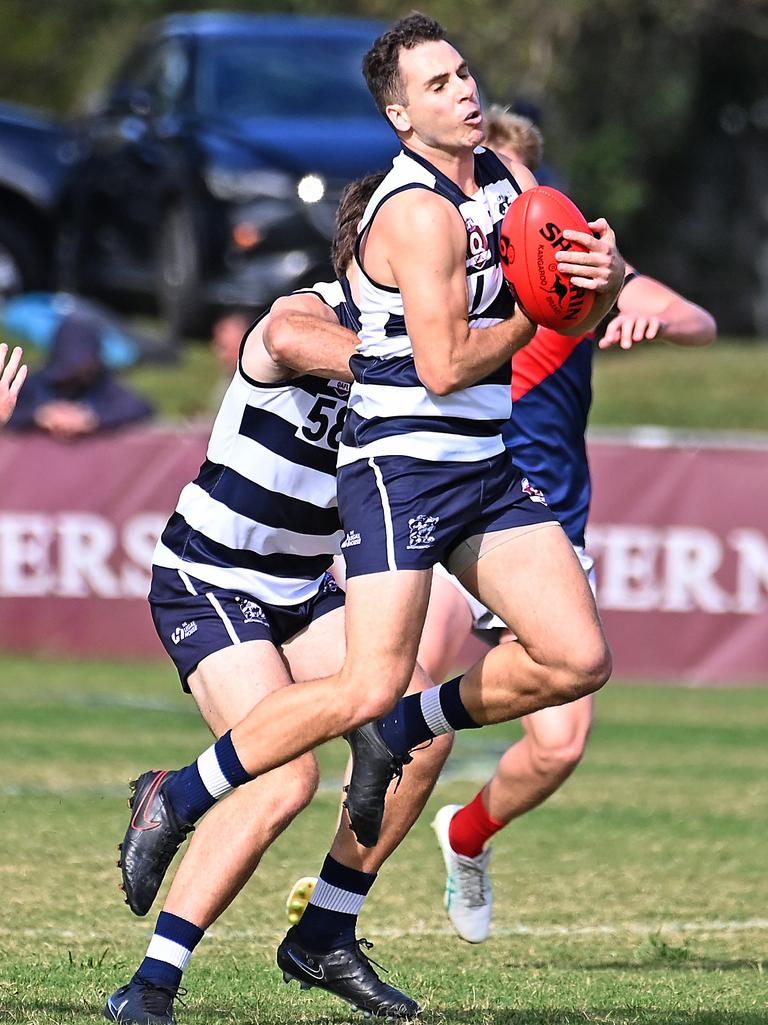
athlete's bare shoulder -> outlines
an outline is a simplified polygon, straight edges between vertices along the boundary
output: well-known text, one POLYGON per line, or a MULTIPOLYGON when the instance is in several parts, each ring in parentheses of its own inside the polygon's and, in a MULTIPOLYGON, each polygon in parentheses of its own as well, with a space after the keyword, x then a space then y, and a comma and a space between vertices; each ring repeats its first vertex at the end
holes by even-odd
POLYGON ((466 246, 466 229, 462 218, 455 206, 447 199, 429 190, 417 188, 403 191, 383 204, 361 244, 361 257, 364 270, 376 280, 387 286, 394 286, 406 273, 421 272, 436 259, 441 262, 447 261, 452 264, 458 259, 462 264, 466 246))

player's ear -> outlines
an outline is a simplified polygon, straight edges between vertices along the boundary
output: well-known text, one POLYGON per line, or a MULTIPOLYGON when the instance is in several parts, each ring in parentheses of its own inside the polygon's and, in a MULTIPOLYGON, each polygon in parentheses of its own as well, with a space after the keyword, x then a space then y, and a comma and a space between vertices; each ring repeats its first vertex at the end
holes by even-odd
POLYGON ((393 103, 386 106, 385 111, 387 117, 394 128, 398 132, 404 133, 410 131, 412 126, 406 109, 403 105, 393 103))

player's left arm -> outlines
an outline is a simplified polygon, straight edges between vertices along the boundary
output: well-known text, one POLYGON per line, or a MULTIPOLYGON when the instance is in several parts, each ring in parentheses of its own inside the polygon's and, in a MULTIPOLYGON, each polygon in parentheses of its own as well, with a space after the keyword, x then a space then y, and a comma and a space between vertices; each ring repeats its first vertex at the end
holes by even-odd
POLYGON ((716 321, 708 311, 686 299, 669 287, 645 275, 637 275, 629 280, 622 289, 617 300, 618 314, 607 325, 604 336, 599 343, 600 348, 608 348, 616 344, 627 350, 637 343, 648 340, 655 340, 690 347, 707 345, 714 341, 717 331, 716 321))

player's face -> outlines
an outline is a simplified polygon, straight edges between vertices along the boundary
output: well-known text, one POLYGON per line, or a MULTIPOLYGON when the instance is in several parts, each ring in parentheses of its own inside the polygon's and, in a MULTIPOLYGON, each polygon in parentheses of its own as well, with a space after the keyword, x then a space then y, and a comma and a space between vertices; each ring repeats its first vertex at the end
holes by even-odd
POLYGON ((400 73, 407 99, 405 106, 394 104, 390 106, 395 115, 390 114, 397 130, 407 132, 410 128, 426 145, 450 151, 476 147, 483 139, 483 121, 476 84, 463 57, 447 41, 433 41, 421 44, 409 50, 401 50, 399 58, 400 73))

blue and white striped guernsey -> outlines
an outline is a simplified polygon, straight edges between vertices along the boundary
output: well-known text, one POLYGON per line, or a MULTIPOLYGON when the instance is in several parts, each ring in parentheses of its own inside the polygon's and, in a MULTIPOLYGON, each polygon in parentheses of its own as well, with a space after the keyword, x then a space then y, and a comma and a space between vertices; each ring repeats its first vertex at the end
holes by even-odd
MULTIPOLYGON (((222 403, 212 431, 205 460, 196 479, 182 490, 179 501, 155 549, 153 564, 182 571, 214 586, 252 594, 272 605, 295 605, 315 596, 342 538, 336 502, 336 457, 350 385, 342 381, 327 381, 308 375, 275 385, 262 384, 245 376, 240 363, 222 403)), ((359 327, 357 310, 345 283, 317 284, 310 289, 333 308, 341 325, 357 331, 359 327)))
MULTIPOLYGON (((402 298, 398 289, 380 285, 363 272, 360 277, 360 346, 350 362, 354 377, 339 456, 339 466, 370 457, 395 455, 434 461, 478 461, 500 455, 505 449, 499 432, 511 414, 511 366, 509 362, 474 385, 443 397, 428 390, 418 377, 405 322, 402 298)), ((513 315, 514 302, 502 276, 499 253, 500 226, 507 207, 521 190, 506 167, 492 151, 479 147, 475 152, 475 180, 480 188, 471 198, 465 195, 458 186, 422 157, 405 149, 394 159, 392 168, 371 199, 363 216, 363 235, 384 203, 392 196, 407 189, 419 188, 435 192, 454 204, 465 222, 467 237, 468 318, 470 327, 489 327, 513 315)))

